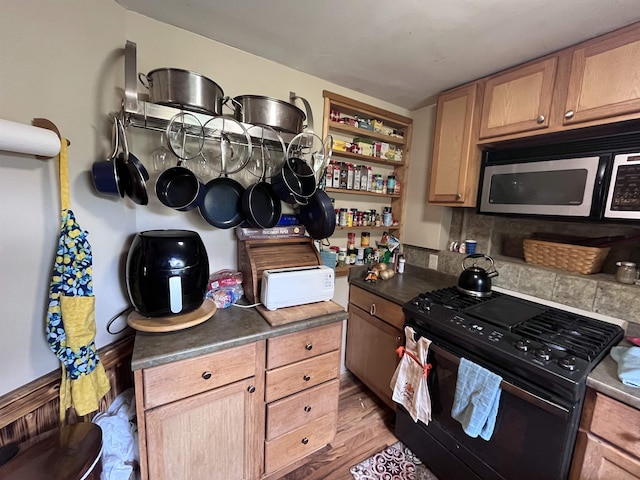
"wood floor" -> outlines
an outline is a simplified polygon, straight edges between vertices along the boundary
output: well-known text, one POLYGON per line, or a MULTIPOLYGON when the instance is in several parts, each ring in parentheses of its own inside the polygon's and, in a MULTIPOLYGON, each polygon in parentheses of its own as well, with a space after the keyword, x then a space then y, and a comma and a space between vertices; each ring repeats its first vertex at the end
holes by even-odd
POLYGON ((341 376, 337 434, 333 441, 326 447, 311 455, 305 464, 282 478, 282 480, 352 480, 353 478, 349 471, 350 467, 378 452, 398 441, 393 432, 392 422, 394 417, 393 410, 376 398, 359 380, 349 373, 345 373, 341 376))

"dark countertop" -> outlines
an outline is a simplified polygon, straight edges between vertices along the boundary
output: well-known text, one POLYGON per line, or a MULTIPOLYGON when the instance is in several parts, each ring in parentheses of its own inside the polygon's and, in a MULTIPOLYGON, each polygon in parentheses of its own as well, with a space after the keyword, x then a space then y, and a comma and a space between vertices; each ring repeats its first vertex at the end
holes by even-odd
POLYGON ((186 329, 173 332, 159 333, 136 332, 136 336, 131 365, 132 370, 153 367, 226 349, 314 327, 345 320, 347 316, 347 311, 323 315, 278 326, 271 326, 255 308, 242 308, 235 305, 225 309, 218 309, 213 317, 201 324, 186 329))
MULTIPOLYGON (((431 290, 456 285, 457 277, 428 269, 407 265, 404 274, 396 275, 388 280, 378 280, 375 284, 364 282, 367 267, 356 267, 351 269, 349 275, 350 284, 355 285, 395 303, 402 304, 410 300, 418 294, 431 290)), ((640 389, 624 385, 617 376, 617 363, 608 354, 590 374, 587 379, 587 386, 635 408, 640 409, 640 389)), ((626 335, 633 336, 640 336, 640 324, 629 323, 626 335)), ((633 345, 624 339, 618 345, 628 347, 633 345)))
POLYGON ((457 284, 457 277, 449 274, 410 265, 406 265, 404 274, 395 274, 391 279, 385 280, 378 279, 376 283, 365 282, 364 279, 367 271, 367 267, 355 267, 350 270, 349 275, 349 283, 355 285, 390 301, 402 305, 417 295, 428 291, 453 286, 457 284))

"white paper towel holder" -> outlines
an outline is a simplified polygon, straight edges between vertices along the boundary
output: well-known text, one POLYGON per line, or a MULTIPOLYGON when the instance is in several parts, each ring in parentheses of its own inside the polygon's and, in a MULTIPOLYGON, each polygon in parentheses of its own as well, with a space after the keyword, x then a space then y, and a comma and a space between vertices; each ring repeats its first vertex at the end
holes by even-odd
MULTIPOLYGON (((32 122, 33 126, 50 130, 54 132, 59 137, 57 138, 61 138, 60 132, 56 125, 51 121, 45 118, 34 118, 32 122)), ((51 157, 47 157, 36 155, 36 158, 41 159, 47 159, 51 157)), ((70 142, 67 138, 67 146, 70 146, 70 142)))

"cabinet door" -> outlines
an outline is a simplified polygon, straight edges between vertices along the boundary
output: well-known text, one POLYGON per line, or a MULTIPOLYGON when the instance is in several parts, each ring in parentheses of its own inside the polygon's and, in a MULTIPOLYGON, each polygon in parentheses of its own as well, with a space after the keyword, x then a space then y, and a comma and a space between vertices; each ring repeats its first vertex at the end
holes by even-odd
POLYGON ((588 42, 584 46, 573 51, 564 119, 564 124, 569 125, 596 120, 608 119, 612 121, 623 120, 616 117, 640 112, 640 24, 611 35, 588 42))
POLYGON ((429 202, 443 205, 458 206, 475 206, 480 162, 480 150, 476 147, 477 135, 477 123, 479 107, 479 85, 475 83, 441 94, 438 99, 437 106, 435 136, 430 178, 429 197, 429 202))
POLYGON ((386 403, 394 409, 395 405, 391 398, 392 394, 390 382, 399 360, 395 351, 402 343, 402 336, 400 330, 393 327, 365 311, 351 304, 349 308, 349 315, 347 331, 346 356, 346 367, 386 403))
POLYGON ((554 56, 545 60, 514 69, 490 77, 486 80, 480 126, 480 139, 547 128, 549 124, 552 97, 556 74, 558 58, 554 56))
POLYGON ((570 476, 570 480, 601 480, 605 479, 626 480, 635 480, 640 479, 640 461, 636 458, 629 455, 617 449, 608 443, 584 431, 579 431, 574 458, 574 462, 570 476))
POLYGON ((260 416, 258 411, 262 406, 260 390, 254 388, 254 378, 242 381, 150 410, 146 412, 146 427, 149 480, 205 479, 216 480, 252 480, 260 476, 262 454, 260 446, 263 439, 263 425, 257 420, 260 416))

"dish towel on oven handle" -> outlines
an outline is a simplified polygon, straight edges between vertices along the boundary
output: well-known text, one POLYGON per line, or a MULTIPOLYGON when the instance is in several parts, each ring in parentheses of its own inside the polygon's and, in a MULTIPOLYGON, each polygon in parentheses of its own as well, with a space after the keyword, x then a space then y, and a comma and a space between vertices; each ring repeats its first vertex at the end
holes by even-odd
POLYGON ((431 365, 427 362, 428 352, 431 341, 424 337, 415 340, 415 331, 409 326, 405 326, 405 347, 399 347, 396 351, 401 358, 389 385, 393 391, 392 399, 406 409, 415 423, 419 420, 427 425, 431 419, 431 401, 427 383, 427 378, 431 365))
POLYGON ((464 358, 460 358, 455 394, 451 414, 454 419, 461 423, 466 434, 473 438, 481 437, 485 440, 489 440, 493 434, 498 410, 501 392, 500 384, 503 379, 498 375, 464 358))

